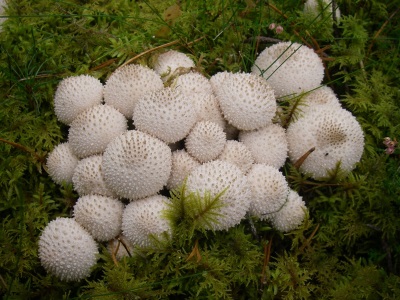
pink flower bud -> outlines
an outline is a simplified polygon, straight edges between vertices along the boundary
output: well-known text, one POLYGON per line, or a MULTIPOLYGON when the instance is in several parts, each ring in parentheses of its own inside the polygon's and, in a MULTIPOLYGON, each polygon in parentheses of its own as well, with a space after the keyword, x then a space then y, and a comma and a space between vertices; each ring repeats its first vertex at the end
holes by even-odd
POLYGON ((283 32, 284 30, 282 26, 280 25, 278 25, 275 30, 276 33, 279 34, 283 32))
POLYGON ((276 26, 276 24, 275 23, 271 23, 269 26, 270 31, 271 30, 274 30, 276 26))

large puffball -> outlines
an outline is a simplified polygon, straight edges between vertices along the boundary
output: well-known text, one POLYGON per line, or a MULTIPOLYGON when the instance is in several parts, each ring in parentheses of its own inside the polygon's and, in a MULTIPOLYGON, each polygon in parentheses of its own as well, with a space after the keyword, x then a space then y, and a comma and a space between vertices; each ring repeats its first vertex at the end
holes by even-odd
POLYGON ((241 130, 252 130, 264 127, 272 123, 272 119, 276 111, 276 102, 273 90, 267 82, 258 76, 253 74, 241 73, 225 73, 224 80, 218 80, 217 76, 211 78, 211 82, 215 95, 216 95, 223 114, 226 120, 235 127, 241 130))
POLYGON ((58 85, 54 97, 54 107, 55 113, 59 121, 65 124, 70 125, 73 120, 81 113, 91 107, 101 104, 103 97, 103 84, 97 79, 88 75, 80 75, 63 79, 58 85))
POLYGON ((335 169, 339 162, 341 170, 345 172, 350 172, 361 158, 364 146, 364 138, 362 129, 355 117, 348 111, 342 108, 334 109, 330 106, 321 106, 316 108, 299 119, 295 122, 290 124, 287 130, 287 136, 289 148, 289 158, 294 163, 298 160, 311 149, 316 148, 313 152, 309 154, 300 167, 300 171, 308 174, 315 179, 320 179, 329 175, 329 171, 335 169))
POLYGON ((79 198, 74 206, 74 219, 81 225, 98 241, 109 241, 118 235, 121 231, 122 215, 124 207, 123 203, 117 199, 99 195, 86 195, 79 198))
POLYGON ((181 186, 191 171, 200 165, 200 163, 186 152, 186 151, 182 149, 172 152, 172 168, 171 173, 166 186, 170 190, 175 189, 181 186))
POLYGON ((246 176, 243 173, 238 167, 226 161, 214 160, 198 167, 191 172, 187 179, 186 186, 188 192, 192 192, 203 198, 207 194, 212 198, 223 192, 219 199, 223 206, 216 211, 218 215, 216 218, 217 223, 213 223, 209 229, 216 230, 226 230, 238 224, 244 217, 250 205, 250 193, 246 176))
POLYGON ((92 194, 96 194, 105 196, 116 197, 116 194, 111 191, 105 184, 103 179, 101 167, 102 163, 102 155, 95 155, 83 159, 79 161, 75 169, 72 179, 74 189, 80 196, 92 194))
POLYGON ((71 148, 69 143, 61 143, 52 150, 48 156, 46 164, 48 172, 50 176, 57 184, 67 183, 72 183, 72 180, 74 172, 79 160, 77 156, 73 152, 71 148))
POLYGON ((192 101, 181 92, 179 88, 164 88, 164 89, 150 93, 139 99, 134 110, 133 115, 134 123, 137 129, 150 134, 168 143, 174 143, 185 138, 197 120, 196 111, 192 101))
POLYGON ((280 210, 285 203, 289 192, 289 187, 285 177, 279 170, 271 166, 260 164, 254 164, 247 174, 247 177, 251 192, 251 197, 250 214, 259 218, 262 220, 267 219, 266 215, 280 210))
POLYGON ((39 246, 38 253, 42 266, 49 272, 64 281, 78 281, 88 276, 92 267, 96 264, 98 251, 97 244, 91 235, 80 225, 74 219, 68 218, 57 218, 49 223, 43 230, 39 239, 39 246))
POLYGON ((282 232, 288 232, 297 229, 302 223, 306 215, 307 209, 305 204, 300 195, 295 191, 290 189, 288 196, 285 203, 279 211, 266 215, 267 219, 271 222, 274 228, 282 232))
POLYGON ((157 74, 159 74, 164 82, 175 76, 179 75, 181 71, 185 72, 190 69, 195 67, 193 60, 184 53, 173 50, 168 51, 158 55, 154 64, 153 68, 157 74))
POLYGON ((241 131, 239 134, 239 139, 250 151, 256 163, 261 163, 273 166, 278 169, 283 166, 287 158, 288 144, 284 128, 276 124, 272 124, 259 130, 247 131, 241 131))
POLYGON ((197 122, 187 137, 185 141, 185 146, 188 153, 196 159, 201 162, 207 162, 216 159, 220 155, 224 148, 226 141, 226 136, 222 128, 217 124, 213 122, 209 121, 201 121, 197 122))
POLYGON ((149 68, 144 66, 131 64, 120 68, 113 72, 106 82, 104 89, 104 99, 105 103, 111 105, 120 111, 127 119, 131 119, 136 102, 144 95, 163 88, 163 84, 161 78, 156 72, 149 68))
POLYGON ((301 44, 289 42, 282 42, 271 46, 262 51, 257 58, 252 68, 252 73, 263 76, 274 90, 277 98, 285 96, 295 95, 312 90, 320 86, 324 76, 324 65, 318 55, 311 49, 301 44))
POLYGON ((114 139, 107 147, 103 155, 103 159, 102 168, 104 181, 107 187, 121 197, 133 200, 144 198, 155 194, 162 189, 167 182, 171 171, 171 149, 164 142, 141 131, 133 130, 125 133, 114 139))
POLYGON ((143 247, 148 247, 152 245, 152 239, 151 234, 155 238, 162 238, 163 233, 169 234, 171 230, 169 223, 163 216, 163 212, 167 207, 168 198, 160 195, 156 195, 149 197, 132 202, 127 205, 124 211, 122 225, 123 234, 130 243, 143 247))
POLYGON ((120 112, 113 107, 108 105, 97 105, 85 111, 76 117, 76 118, 70 125, 68 138, 72 151, 80 158, 82 158, 102 153, 110 141, 127 130, 127 120, 120 112))

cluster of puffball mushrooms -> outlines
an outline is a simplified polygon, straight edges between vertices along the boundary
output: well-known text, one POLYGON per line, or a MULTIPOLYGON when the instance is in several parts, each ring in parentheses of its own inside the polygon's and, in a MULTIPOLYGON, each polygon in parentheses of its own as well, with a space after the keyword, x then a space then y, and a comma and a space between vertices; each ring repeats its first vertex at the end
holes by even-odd
POLYGON ((104 85, 96 78, 86 75, 65 78, 58 85, 54 98, 55 113, 59 121, 69 126, 68 141, 57 146, 48 156, 47 167, 51 177, 57 184, 72 183, 79 197, 73 209, 73 218, 56 218, 45 227, 39 239, 39 257, 45 270, 66 281, 79 280, 89 275, 97 260, 98 242, 106 242, 118 259, 127 254, 125 246, 115 250, 116 238, 123 239, 130 249, 152 246, 149 235, 171 234, 172 229, 163 214, 170 199, 162 194, 186 184, 186 192, 196 193, 201 197, 207 193, 213 197, 222 193, 218 220, 206 230, 226 230, 238 224, 247 216, 268 221, 277 231, 286 232, 296 229, 304 220, 307 210, 301 196, 290 188, 280 169, 288 158, 293 164, 312 148, 316 149, 301 163, 300 170, 317 180, 326 176, 339 163, 343 172, 350 172, 361 158, 364 142, 361 127, 351 113, 343 108, 333 91, 328 86, 322 86, 324 67, 320 58, 311 48, 295 43, 281 42, 267 48, 259 54, 250 73, 220 72, 208 78, 194 70, 194 61, 186 54, 172 50, 158 55, 152 68, 135 64, 120 67, 108 77, 104 85), (284 128, 279 121, 279 100, 302 95, 299 117, 284 128))

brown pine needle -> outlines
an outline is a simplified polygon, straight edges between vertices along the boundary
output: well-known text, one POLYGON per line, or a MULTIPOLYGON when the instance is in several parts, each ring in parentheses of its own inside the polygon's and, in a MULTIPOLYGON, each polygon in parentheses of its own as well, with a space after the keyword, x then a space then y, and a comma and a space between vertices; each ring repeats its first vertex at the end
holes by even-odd
POLYGON ((263 264, 261 280, 261 284, 266 284, 266 269, 269 263, 270 258, 271 254, 271 250, 273 237, 271 237, 268 244, 264 245, 264 260, 263 264))
POLYGON ((201 255, 198 248, 198 240, 196 240, 195 244, 190 254, 187 258, 186 261, 187 261, 194 257, 195 255, 196 257, 196 261, 198 264, 201 260, 201 255))
POLYGON ((302 252, 303 252, 305 248, 309 245, 310 245, 312 238, 314 237, 320 226, 320 224, 317 224, 316 228, 313 231, 310 236, 300 248, 299 251, 302 252))
POLYGON ((294 167, 298 170, 307 158, 315 149, 315 147, 313 147, 304 154, 294 163, 294 167))

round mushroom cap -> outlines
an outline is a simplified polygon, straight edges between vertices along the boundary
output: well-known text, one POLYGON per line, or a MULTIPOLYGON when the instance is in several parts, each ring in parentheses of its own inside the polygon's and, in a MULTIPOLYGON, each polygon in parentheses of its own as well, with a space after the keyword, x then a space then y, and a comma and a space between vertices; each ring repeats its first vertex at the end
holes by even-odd
POLYGON ((222 128, 225 129, 227 125, 227 121, 224 118, 217 99, 214 94, 199 93, 197 94, 193 94, 190 98, 194 103, 197 113, 198 121, 211 121, 217 124, 222 128))
POLYGON ((103 155, 102 171, 104 181, 107 187, 121 197, 135 200, 147 197, 155 194, 162 189, 167 182, 171 171, 172 160, 171 159, 171 151, 167 144, 145 133, 136 130, 132 130, 125 133, 114 139, 107 147, 103 155))
POLYGON ((207 121, 201 121, 197 122, 185 140, 185 146, 187 151, 190 155, 196 159, 201 162, 207 162, 213 160, 219 156, 223 150, 225 146, 226 140, 226 136, 222 128, 217 124, 213 122, 207 121))
POLYGON ((46 164, 49 174, 53 181, 58 184, 67 183, 67 184, 72 183, 72 180, 74 172, 79 160, 77 156, 73 153, 69 143, 62 143, 58 145, 49 153, 46 164))
POLYGON ((117 199, 105 196, 97 195, 86 195, 79 198, 74 206, 74 219, 81 225, 98 241, 109 241, 121 233, 122 215, 124 208, 124 204, 117 199))
POLYGON ((39 241, 38 255, 43 266, 47 272, 51 273, 63 281, 78 281, 88 276, 92 267, 96 264, 98 252, 97 244, 91 235, 80 225, 73 218, 58 218, 48 223, 42 232, 39 241))
POLYGON ((127 205, 123 213, 122 226, 123 233, 127 240, 131 242, 134 245, 138 245, 142 247, 148 247, 152 245, 152 239, 151 234, 155 239, 162 238, 163 233, 170 233, 171 229, 168 221, 163 216, 163 212, 167 207, 168 198, 160 195, 155 195, 150 197, 149 197, 132 202, 127 205))
POLYGON ((168 51, 158 55, 153 68, 157 74, 159 74, 164 82, 175 76, 179 75, 182 69, 184 70, 188 70, 195 67, 193 60, 188 56, 184 53, 173 50, 168 51))
POLYGON ((70 125, 68 138, 72 151, 80 158, 82 158, 102 153, 110 141, 127 130, 127 120, 120 112, 113 107, 108 105, 97 105, 81 113, 70 125))
POLYGON ((321 105, 332 105, 333 109, 342 108, 339 100, 332 89, 327 86, 322 86, 317 89, 305 94, 301 99, 301 105, 299 108, 303 116, 305 114, 309 111, 321 105))
POLYGON ((197 72, 188 72, 190 73, 183 74, 177 77, 174 81, 173 86, 179 87, 184 94, 188 96, 193 96, 197 94, 212 94, 213 92, 211 84, 207 78, 203 75, 197 72))
POLYGON ((171 173, 166 186, 170 190, 175 189, 181 186, 191 171, 201 164, 191 156, 184 150, 177 150, 172 153, 172 168, 171 173))
POLYGON ((106 82, 104 89, 104 99, 105 103, 111 105, 120 111, 127 119, 131 119, 137 101, 143 96, 156 90, 160 90, 164 87, 161 79, 159 75, 151 69, 145 66, 132 64, 119 68, 114 72, 111 75, 106 82))
POLYGON ((289 159, 294 163, 314 146, 315 150, 304 160, 300 167, 300 171, 308 174, 315 179, 320 179, 329 176, 329 171, 335 169, 340 162, 340 169, 346 173, 352 171, 361 158, 364 146, 364 138, 362 129, 355 117, 348 111, 342 108, 334 109, 330 106, 320 106, 297 120, 296 122, 290 124, 287 130, 287 135, 289 151, 289 159))
POLYGON ((218 158, 220 160, 227 161, 232 163, 239 167, 244 174, 251 168, 254 162, 254 159, 249 149, 241 142, 234 140, 228 140, 225 145, 224 149, 218 158))
POLYGON ((254 164, 247 174, 247 177, 251 192, 251 197, 250 214, 259 218, 262 220, 267 219, 266 214, 270 214, 279 211, 285 203, 289 192, 289 187, 285 177, 279 170, 271 166, 262 164, 254 164))
POLYGON ((295 95, 312 90, 320 86, 324 76, 324 65, 318 55, 311 49, 301 44, 289 42, 282 42, 271 46, 262 51, 257 58, 252 68, 252 73, 263 76, 274 90, 277 98, 291 95, 295 95))
POLYGON ((239 134, 239 139, 249 150, 251 152, 255 162, 270 165, 278 169, 283 166, 287 158, 288 144, 286 136, 285 129, 279 125, 273 124, 258 130, 250 131, 241 131, 239 134))
POLYGON ((214 92, 217 97, 222 112, 226 120, 235 127, 241 130, 252 130, 261 128, 271 124, 276 111, 276 102, 273 90, 267 82, 262 78, 253 74, 239 73, 228 73, 223 75, 224 81, 212 80, 211 82, 214 92), (216 81, 221 85, 215 85, 216 81))
POLYGON ((249 208, 251 199, 246 176, 243 173, 238 167, 226 161, 216 160, 202 164, 191 172, 187 179, 186 185, 187 191, 195 193, 204 199, 206 194, 213 198, 222 193, 219 199, 223 206, 216 210, 217 215, 216 220, 217 222, 212 224, 208 229, 215 230, 226 230, 238 224, 244 217, 249 208))
POLYGON ((168 143, 174 143, 185 138, 197 120, 196 111, 192 101, 183 94, 179 88, 172 88, 168 87, 148 94, 138 100, 133 114, 133 118, 136 129, 150 134, 168 143))
POLYGON ((66 125, 70 125, 77 116, 86 110, 94 106, 101 104, 103 99, 103 84, 97 79, 88 75, 80 75, 78 76, 69 77, 60 81, 57 87, 54 98, 54 109, 58 120, 66 125))
POLYGON ((74 189, 80 196, 92 194, 95 194, 112 197, 117 197, 117 195, 107 188, 104 182, 101 168, 103 156, 101 155, 95 155, 83 159, 79 161, 75 169, 72 179, 74 189))
POLYGON ((271 222, 273 227, 278 230, 282 232, 288 232, 297 229, 302 223, 306 215, 307 209, 305 204, 300 195, 295 191, 290 189, 287 199, 285 203, 280 210, 271 214, 267 215, 267 217, 271 222))

